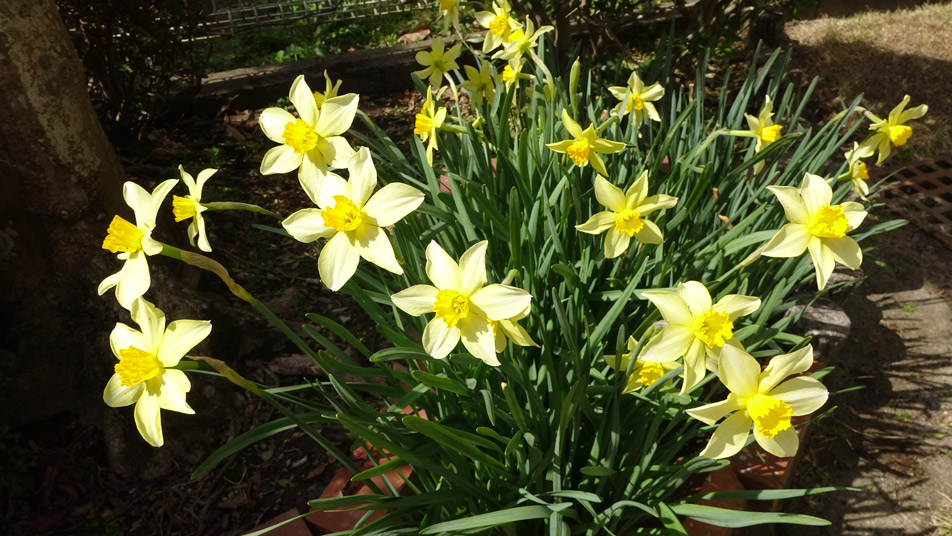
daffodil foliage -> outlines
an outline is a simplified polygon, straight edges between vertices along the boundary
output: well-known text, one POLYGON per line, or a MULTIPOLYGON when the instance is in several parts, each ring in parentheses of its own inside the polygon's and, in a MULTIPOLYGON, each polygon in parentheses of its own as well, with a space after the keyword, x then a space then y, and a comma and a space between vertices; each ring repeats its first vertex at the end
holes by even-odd
MULTIPOLYGON (((412 128, 386 134, 359 110, 359 97, 326 76, 325 93, 313 93, 302 75, 289 84, 292 109, 268 108, 260 120, 264 134, 277 144, 263 155, 262 173, 296 173, 311 204, 291 214, 275 214, 244 202, 204 202, 202 187, 213 171, 181 175, 189 193, 171 201, 176 220, 191 220, 187 236, 207 253, 216 210, 242 209, 277 218, 268 229, 292 251, 317 250, 310 268, 329 291, 351 296, 377 329, 357 334, 327 315, 308 314, 302 332, 276 317, 212 259, 170 245, 155 227, 155 213, 174 183, 162 183, 151 195, 136 184, 125 187, 136 224, 119 214, 102 245, 128 264, 105 281, 141 328, 117 327, 112 339, 117 365, 103 397, 111 406, 137 405, 134 414, 142 436, 154 446, 163 442, 159 409, 188 412, 182 357, 202 363, 278 408, 282 418, 223 446, 195 471, 202 474, 255 439, 295 425, 369 487, 367 495, 311 501, 318 510, 358 504, 380 515, 366 516, 350 534, 679 534, 685 517, 727 527, 769 523, 826 524, 811 515, 734 512, 697 504, 684 488, 692 475, 720 468, 744 449, 785 457, 797 454, 800 430, 831 396, 819 380, 825 373, 787 310, 845 282, 832 277, 837 265, 861 270, 863 239, 899 225, 867 217, 868 203, 846 198, 855 192, 872 196, 878 187, 864 160, 907 142, 924 106, 904 111, 908 98, 884 120, 873 117, 870 138, 856 141, 859 98, 829 123, 808 128, 800 114, 810 99, 780 81, 788 57, 777 52, 732 91, 706 87, 704 61, 693 88, 680 91, 664 61, 617 73, 582 65, 555 66, 546 28, 520 18, 505 0, 496 0, 474 16, 488 31, 479 58, 458 58, 463 46, 435 39, 415 80, 421 95, 412 128), (198 321, 171 322, 140 296, 149 290, 147 257, 161 254, 211 271, 283 333, 323 371, 319 379, 299 386, 268 389, 243 379, 222 360, 189 353, 211 327, 198 321), (310 425, 317 421, 338 423, 350 434, 345 446, 329 441, 310 425), (350 446, 373 450, 380 467, 358 467, 345 452, 350 446), (365 123, 361 134, 347 130, 356 116, 365 123), (378 478, 394 468, 413 478, 378 478), (402 152, 390 135, 410 142, 402 152)), ((834 490, 753 491, 736 497, 772 499, 834 490)), ((469 4, 440 2, 449 29, 469 4)))

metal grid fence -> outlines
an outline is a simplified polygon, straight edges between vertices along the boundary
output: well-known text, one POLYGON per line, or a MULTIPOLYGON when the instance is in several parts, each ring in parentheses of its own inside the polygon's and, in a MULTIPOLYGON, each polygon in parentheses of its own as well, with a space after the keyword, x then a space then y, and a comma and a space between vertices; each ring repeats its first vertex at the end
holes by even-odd
POLYGON ((333 0, 259 1, 212 0, 210 13, 206 17, 203 25, 206 34, 229 34, 266 26, 280 26, 289 25, 301 20, 311 20, 321 22, 332 22, 423 10, 438 4, 439 0, 333 0))

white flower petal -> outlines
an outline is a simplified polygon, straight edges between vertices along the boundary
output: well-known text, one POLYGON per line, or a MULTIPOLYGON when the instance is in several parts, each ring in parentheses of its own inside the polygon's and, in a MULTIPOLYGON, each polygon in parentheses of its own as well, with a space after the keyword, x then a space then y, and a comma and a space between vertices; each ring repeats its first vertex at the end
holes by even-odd
POLYGON ((354 233, 354 242, 360 256, 372 264, 396 274, 402 274, 403 270, 396 258, 392 245, 385 231, 377 226, 364 224, 359 227, 354 233))
POLYGON ((319 209, 310 208, 297 211, 283 221, 282 225, 287 232, 298 241, 308 243, 315 241, 319 238, 329 237, 337 233, 336 229, 323 226, 323 218, 319 209))
POLYGON ((722 383, 733 393, 744 398, 748 398, 758 393, 761 368, 758 362, 746 352, 731 345, 724 345, 721 350, 719 366, 719 376, 722 383))
POLYGON ((514 317, 524 310, 531 302, 532 296, 525 290, 510 286, 498 284, 493 284, 481 288, 469 297, 471 304, 478 308, 489 320, 500 320, 514 317))
POLYGON ((789 222, 801 224, 805 224, 810 216, 806 206, 800 195, 800 191, 796 188, 788 186, 768 186, 767 189, 773 193, 781 203, 786 217, 789 222))
POLYGON ((360 257, 358 250, 346 233, 338 232, 326 242, 319 256, 318 262, 319 272, 322 282, 333 291, 339 290, 356 272, 360 257))
POLYGON ((286 110, 281 108, 272 107, 264 110, 259 116, 259 123, 265 135, 272 141, 283 145, 285 142, 283 135, 288 123, 296 123, 296 118, 286 110))
POLYGON ((709 292, 703 284, 697 281, 688 281, 678 285, 678 294, 687 306, 693 316, 699 316, 709 312, 712 307, 712 300, 709 292))
POLYGON ((470 314, 465 318, 460 321, 459 326, 461 334, 461 339, 464 346, 471 354, 491 366, 497 366, 500 364, 496 355, 496 349, 495 339, 492 328, 486 320, 479 316, 470 314))
MULTIPOLYGON (((460 280, 460 285, 459 290, 463 295, 470 296, 472 300, 476 296, 471 296, 482 288, 485 284, 487 280, 485 265, 485 259, 488 241, 483 240, 470 247, 461 257, 459 262, 460 280)), ((501 317, 489 316, 493 319, 497 319, 501 317)), ((514 315, 509 315, 500 318, 507 318, 514 315)))
POLYGON ((745 445, 750 432, 752 421, 744 411, 738 411, 726 419, 717 427, 708 444, 700 454, 701 456, 713 459, 721 459, 730 457, 738 453, 745 445))
POLYGON ((801 256, 807 248, 810 241, 811 235, 806 225, 794 223, 788 223, 783 226, 771 239, 765 246, 761 254, 765 256, 782 258, 795 257, 801 256))
POLYGON ((116 284, 116 297, 121 306, 127 309, 131 309, 133 302, 145 294, 150 287, 151 283, 149 268, 145 252, 135 252, 126 261, 121 271, 121 275, 116 284))
POLYGON ((790 405, 793 410, 793 416, 807 415, 821 408, 827 401, 829 394, 827 388, 817 380, 813 378, 801 376, 786 381, 768 393, 768 395, 783 401, 790 405))
POLYGON ((821 177, 817 175, 806 173, 800 189, 800 195, 809 214, 815 214, 823 205, 829 205, 832 200, 832 189, 826 181, 821 177))
POLYGON ((349 196, 352 201, 358 208, 362 208, 370 198, 377 184, 377 172, 375 168, 368 148, 362 147, 350 161, 348 165, 349 177, 348 185, 349 187, 349 196))
POLYGON ((259 172, 265 175, 290 172, 295 170, 300 167, 304 158, 303 154, 295 152, 291 147, 285 145, 281 145, 273 148, 266 152, 262 160, 259 172))
POLYGON ((779 433, 773 438, 767 438, 761 435, 755 427, 754 432, 756 442, 766 451, 778 457, 792 457, 796 454, 799 444, 799 438, 795 429, 791 427, 779 433))
POLYGON ((134 301, 130 310, 133 320, 139 325, 145 346, 139 348, 150 353, 156 353, 162 342, 166 328, 166 318, 164 312, 143 298, 140 298, 134 301))
POLYGON ((135 403, 139 398, 145 388, 145 384, 140 382, 132 386, 125 386, 121 384, 121 379, 119 374, 113 374, 105 387, 103 395, 103 399, 106 404, 111 407, 124 407, 135 403))
POLYGON ((358 95, 354 94, 348 94, 325 100, 321 108, 321 112, 315 127, 316 132, 321 136, 327 138, 333 136, 339 136, 348 130, 351 126, 358 107, 358 95))
POLYGON ((459 341, 461 336, 459 327, 454 327, 450 328, 442 319, 434 318, 426 326, 422 335, 422 342, 425 350, 428 354, 437 359, 444 359, 455 348, 459 341))
POLYGON ((391 300, 396 307, 413 316, 419 316, 433 311, 438 291, 438 289, 429 285, 414 285, 391 296, 391 300))
POLYGON ((730 316, 731 322, 740 317, 749 315, 758 309, 761 304, 761 300, 756 297, 733 294, 724 296, 712 307, 717 311, 725 312, 730 316))
POLYGON ((459 290, 461 285, 460 280, 460 270, 458 264, 445 251, 437 242, 431 241, 426 250, 426 273, 433 284, 440 290, 459 290))
POLYGON ((212 327, 210 321, 186 320, 182 319, 171 322, 166 330, 156 355, 164 367, 171 367, 178 364, 182 357, 210 334, 212 327))
MULTIPOLYGON (((861 225, 868 213, 860 203, 848 201, 840 205, 844 212, 844 215, 849 222, 849 229, 850 231, 857 228, 861 225)), ((860 180, 858 182, 864 187, 866 193, 868 193, 868 187, 864 181, 860 180)))
POLYGON ((118 322, 110 334, 110 346, 116 359, 121 359, 120 354, 121 351, 133 347, 145 350, 151 350, 151 342, 146 340, 143 334, 127 325, 118 322))
POLYGON ((693 316, 687 305, 678 293, 666 291, 645 291, 641 295, 650 301, 657 307, 665 321, 672 326, 689 326, 693 320, 693 316))
POLYGON ((161 447, 164 443, 163 433, 161 425, 160 406, 158 400, 158 393, 153 393, 145 389, 136 404, 134 414, 137 428, 141 436, 151 445, 155 447, 161 447))
POLYGON ((194 410, 190 407, 186 401, 186 394, 190 389, 191 385, 187 376, 183 371, 174 369, 170 369, 162 371, 162 378, 163 384, 158 396, 158 402, 161 409, 173 411, 186 414, 195 414, 194 410))
POLYGON ((839 238, 821 238, 820 240, 823 245, 830 253, 835 261, 847 266, 851 269, 858 269, 862 263, 863 257, 862 251, 857 242, 852 238, 846 236, 839 238))
POLYGON ((304 75, 299 75, 292 84, 289 94, 289 98, 302 120, 312 127, 318 122, 318 108, 312 91, 306 82, 304 75))
POLYGON ((390 183, 379 190, 363 205, 363 212, 375 222, 379 227, 389 227, 405 217, 419 207, 424 200, 424 194, 414 187, 400 183, 390 183))
POLYGON ((820 239, 815 237, 808 242, 808 248, 815 268, 818 290, 824 289, 835 266, 835 261, 829 248, 825 247, 820 239))
POLYGON ((301 161, 298 171, 298 177, 299 183, 308 197, 313 203, 318 204, 320 197, 321 190, 326 178, 331 173, 327 173, 316 166, 310 159, 305 156, 301 161))
MULTIPOLYGON (((149 218, 149 214, 151 201, 151 195, 143 188, 139 185, 130 181, 123 183, 123 197, 127 205, 133 209, 137 226, 142 229, 141 225, 145 223, 149 218)), ((147 231, 152 229, 144 229, 147 231)))
POLYGON ((690 348, 692 344, 696 339, 693 333, 688 328, 680 326, 670 326, 663 329, 646 343, 637 358, 647 362, 663 363, 674 361, 683 356, 690 348))

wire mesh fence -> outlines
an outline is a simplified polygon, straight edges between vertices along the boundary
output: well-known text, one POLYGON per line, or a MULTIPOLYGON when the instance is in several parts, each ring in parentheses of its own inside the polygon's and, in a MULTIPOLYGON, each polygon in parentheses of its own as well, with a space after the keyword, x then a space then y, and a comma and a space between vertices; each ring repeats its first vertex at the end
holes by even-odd
POLYGON ((206 35, 231 34, 263 27, 278 27, 290 25, 302 20, 317 22, 332 22, 403 13, 427 9, 437 4, 440 0, 300 0, 292 1, 242 0, 210 0, 211 7, 202 26, 206 35))

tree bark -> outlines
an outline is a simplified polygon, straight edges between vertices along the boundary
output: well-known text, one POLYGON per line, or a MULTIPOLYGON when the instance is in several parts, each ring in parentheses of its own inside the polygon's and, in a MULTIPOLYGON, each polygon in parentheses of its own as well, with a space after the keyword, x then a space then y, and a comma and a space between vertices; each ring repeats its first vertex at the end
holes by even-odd
POLYGON ((91 106, 82 65, 52 0, 3 0, 0 4, 0 160, 0 294, 0 406, 13 421, 47 417, 65 409, 78 410, 99 398, 106 377, 101 369, 108 367, 106 337, 116 318, 112 304, 96 296, 97 282, 120 267, 100 246, 111 216, 122 206, 121 188, 124 172, 91 106), (90 386, 90 378, 100 378, 90 386))

